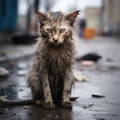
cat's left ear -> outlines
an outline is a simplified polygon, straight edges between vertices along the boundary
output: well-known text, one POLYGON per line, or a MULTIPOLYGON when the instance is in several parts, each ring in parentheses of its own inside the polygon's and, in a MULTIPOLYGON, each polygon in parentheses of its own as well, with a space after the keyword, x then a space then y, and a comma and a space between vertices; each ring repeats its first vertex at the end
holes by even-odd
POLYGON ((66 20, 70 21, 70 24, 73 25, 78 14, 79 14, 80 10, 76 11, 66 16, 66 20))
POLYGON ((46 20, 47 20, 47 17, 42 13, 35 9, 35 13, 38 17, 40 23, 41 23, 46 20))

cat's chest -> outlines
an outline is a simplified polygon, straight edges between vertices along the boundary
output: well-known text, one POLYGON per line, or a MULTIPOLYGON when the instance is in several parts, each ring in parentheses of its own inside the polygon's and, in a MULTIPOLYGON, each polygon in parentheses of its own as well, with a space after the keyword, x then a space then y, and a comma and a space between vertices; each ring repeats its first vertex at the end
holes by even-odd
POLYGON ((72 56, 71 52, 66 50, 60 50, 62 49, 58 50, 60 49, 55 50, 57 49, 53 50, 50 50, 48 54, 48 59, 50 62, 54 62, 55 61, 59 63, 60 62, 61 62, 65 63, 70 61, 72 57, 72 56))
POLYGON ((72 57, 73 57, 71 53, 69 52, 71 51, 61 50, 49 50, 48 57, 47 58, 47 62, 46 60, 47 64, 47 65, 50 70, 55 72, 56 70, 56 72, 59 71, 60 72, 64 70, 65 69, 67 69, 65 68, 71 66, 72 61, 72 57))

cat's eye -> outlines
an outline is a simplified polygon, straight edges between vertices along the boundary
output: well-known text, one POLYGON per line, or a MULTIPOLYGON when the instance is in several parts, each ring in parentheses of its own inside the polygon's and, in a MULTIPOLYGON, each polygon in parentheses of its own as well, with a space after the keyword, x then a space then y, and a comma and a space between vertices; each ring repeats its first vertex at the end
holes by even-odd
POLYGON ((63 28, 61 30, 60 28, 60 33, 66 32, 64 31, 67 29, 63 28))
POLYGON ((47 29, 47 32, 52 33, 52 29, 47 29))

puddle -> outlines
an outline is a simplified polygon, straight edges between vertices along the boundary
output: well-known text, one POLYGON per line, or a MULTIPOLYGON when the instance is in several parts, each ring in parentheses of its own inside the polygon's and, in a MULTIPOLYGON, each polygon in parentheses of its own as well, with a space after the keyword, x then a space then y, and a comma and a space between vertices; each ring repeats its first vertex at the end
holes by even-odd
POLYGON ((17 97, 17 91, 15 90, 15 86, 14 85, 10 85, 5 88, 0 89, 0 96, 7 96, 8 99, 16 99, 17 97))
POLYGON ((28 65, 24 62, 18 62, 17 64, 17 68, 20 69, 26 69, 28 65))
POLYGON ((29 71, 25 70, 18 70, 17 73, 18 76, 23 76, 27 75, 27 72, 29 71))
POLYGON ((9 85, 5 88, 0 89, 0 96, 7 96, 7 99, 13 100, 22 99, 30 99, 31 97, 31 93, 30 95, 31 92, 29 88, 25 87, 21 87, 13 85, 9 85))

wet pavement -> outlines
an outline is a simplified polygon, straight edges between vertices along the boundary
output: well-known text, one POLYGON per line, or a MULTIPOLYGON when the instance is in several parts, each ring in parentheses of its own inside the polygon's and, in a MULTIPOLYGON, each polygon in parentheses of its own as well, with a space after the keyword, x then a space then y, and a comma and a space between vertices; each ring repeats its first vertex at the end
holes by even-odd
MULTIPOLYGON (((76 62, 73 68, 73 71, 79 73, 77 74, 84 75, 87 79, 88 80, 84 82, 80 82, 76 81, 73 87, 71 96, 74 97, 79 97, 76 101, 72 102, 73 106, 72 110, 60 108, 58 105, 54 110, 47 110, 42 107, 41 107, 34 105, 30 105, 26 108, 25 106, 5 106, 1 105, 0 108, 0 120, 58 120, 113 120, 120 120, 120 64, 120 57, 119 53, 120 49, 120 41, 114 38, 104 38, 98 37, 91 41, 86 41, 82 40, 77 42, 77 56, 80 56, 87 53, 94 52, 95 52, 102 56, 102 58, 96 65, 90 66, 83 66, 78 62, 76 62), (104 97, 99 97, 102 96, 104 97)), ((12 100, 21 99, 30 99, 31 97, 31 92, 29 88, 27 86, 27 74, 28 70, 32 63, 33 59, 33 55, 28 55, 30 56, 20 58, 15 60, 9 59, 8 61, 0 63, 0 66, 4 67, 8 69, 11 75, 7 78, 0 78, 0 96, 6 95, 9 99, 14 99, 12 100)), ((29 48, 33 50, 35 49, 33 48, 29 48)))

